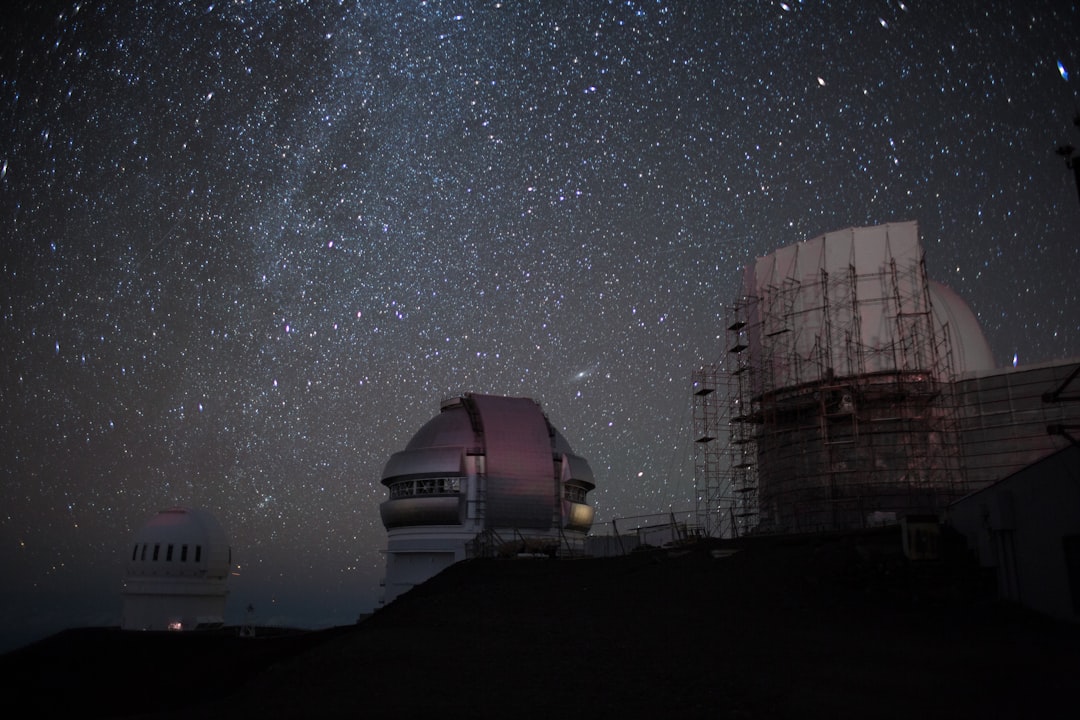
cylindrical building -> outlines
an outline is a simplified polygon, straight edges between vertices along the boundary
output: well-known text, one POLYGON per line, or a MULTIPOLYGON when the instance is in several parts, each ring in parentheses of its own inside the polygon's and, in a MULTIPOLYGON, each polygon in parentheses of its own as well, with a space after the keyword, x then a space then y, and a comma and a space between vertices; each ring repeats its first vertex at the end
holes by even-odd
POLYGON ((589 463, 575 454, 533 399, 470 394, 442 402, 441 412, 427 423, 411 439, 404 450, 394 454, 383 468, 382 481, 390 495, 379 509, 388 534, 384 603, 389 601, 457 561, 487 551, 555 554, 580 551, 595 514, 585 495, 595 487, 589 463))
POLYGON ((223 625, 227 590, 226 584, 231 564, 231 550, 226 534, 216 519, 205 510, 177 507, 160 511, 136 533, 126 552, 126 572, 123 593, 122 628, 128 630, 189 630, 223 625))
POLYGON ((747 519, 746 527, 785 532, 851 528, 939 510, 968 492, 960 461, 959 412, 951 383, 960 372, 993 367, 991 352, 972 311, 953 291, 927 278, 916 223, 908 222, 834 232, 775 251, 746 268, 743 294, 728 330, 733 502, 747 519))

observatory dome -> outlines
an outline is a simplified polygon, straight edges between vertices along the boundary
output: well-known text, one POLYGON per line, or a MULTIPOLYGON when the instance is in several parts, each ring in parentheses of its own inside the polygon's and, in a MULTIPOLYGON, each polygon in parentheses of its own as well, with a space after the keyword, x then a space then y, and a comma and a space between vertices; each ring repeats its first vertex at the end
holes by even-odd
POLYGON ((439 414, 424 424, 400 451, 392 455, 383 468, 382 481, 390 496, 380 507, 381 518, 388 531, 386 601, 466 556, 468 544, 479 553, 481 544, 517 539, 525 545, 544 548, 545 553, 571 552, 583 546, 584 536, 592 524, 593 510, 585 498, 595 486, 591 469, 584 459, 574 454, 565 438, 555 429, 533 399, 471 394, 443 401, 439 414))
POLYGON ((231 549, 223 528, 213 515, 202 509, 175 507, 159 511, 135 534, 126 557, 123 628, 127 629, 174 630, 222 624, 227 580, 231 564, 231 549))
MULTIPOLYGON (((443 401, 440 413, 423 425, 406 444, 405 450, 394 454, 385 466, 382 475, 384 485, 396 478, 431 472, 458 472, 461 468, 461 458, 466 453, 480 454, 486 450, 486 440, 476 408, 477 399, 483 396, 469 395, 467 401, 461 398, 443 401)), ((506 435, 515 435, 514 427, 531 419, 535 423, 541 419, 546 427, 546 437, 538 432, 534 446, 523 445, 514 449, 518 452, 534 452, 566 455, 575 465, 577 479, 590 490, 595 487, 591 470, 584 460, 574 455, 569 444, 561 433, 547 422, 538 405, 533 400, 508 398, 508 400, 526 400, 528 404, 518 402, 515 409, 502 419, 510 422, 506 435)))
POLYGON ((948 327, 955 361, 954 372, 959 373, 994 369, 995 364, 990 346, 974 313, 962 297, 940 282, 929 280, 928 287, 935 319, 939 328, 948 327))
POLYGON ((127 570, 129 575, 168 575, 224 578, 228 575, 230 559, 229 542, 222 527, 213 515, 201 509, 175 507, 159 511, 135 535, 127 570))
MULTIPOLYGON (((482 437, 472 420, 465 403, 461 398, 443 400, 440 412, 417 431, 406 445, 406 451, 420 450, 437 447, 477 447, 483 444, 482 437)), ((553 447, 563 452, 571 452, 570 445, 556 428, 549 426, 553 447)))
POLYGON ((464 405, 460 402, 449 400, 442 402, 441 411, 421 427, 406 444, 406 451, 437 447, 469 447, 478 444, 477 434, 473 428, 464 405))

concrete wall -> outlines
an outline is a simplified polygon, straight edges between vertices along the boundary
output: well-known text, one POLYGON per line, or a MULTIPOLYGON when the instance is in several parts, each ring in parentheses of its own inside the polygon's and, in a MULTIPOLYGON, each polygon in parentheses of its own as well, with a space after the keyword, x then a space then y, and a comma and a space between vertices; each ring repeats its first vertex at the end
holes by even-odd
POLYGON ((948 521, 964 535, 983 566, 996 568, 1000 596, 1059 619, 1080 621, 1080 445, 1073 445, 957 502, 949 508, 948 521))

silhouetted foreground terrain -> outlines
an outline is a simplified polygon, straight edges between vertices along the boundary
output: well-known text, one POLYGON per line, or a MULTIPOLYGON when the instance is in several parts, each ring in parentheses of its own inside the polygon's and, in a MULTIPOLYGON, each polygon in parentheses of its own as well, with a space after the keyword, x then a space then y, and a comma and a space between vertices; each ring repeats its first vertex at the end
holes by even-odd
POLYGON ((741 545, 702 543, 685 549, 642 552, 619 558, 567 560, 476 560, 458 564, 354 627, 268 639, 81 631, 63 634, 0 659, 8 708, 30 699, 36 715, 68 712, 73 717, 101 717, 135 713, 174 718, 397 717, 558 718, 639 717, 782 718, 1075 717, 1080 661, 1080 629, 994 603, 986 576, 958 557, 921 565, 903 560, 896 529, 859 535, 758 540, 741 545))

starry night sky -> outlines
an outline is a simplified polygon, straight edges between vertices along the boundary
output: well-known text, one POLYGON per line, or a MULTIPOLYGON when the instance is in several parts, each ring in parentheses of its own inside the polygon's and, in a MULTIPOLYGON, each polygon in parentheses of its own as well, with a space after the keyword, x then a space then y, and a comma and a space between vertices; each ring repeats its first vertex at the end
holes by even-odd
POLYGON ((438 408, 440 399, 468 391, 534 397, 596 472, 598 520, 693 507, 690 377, 695 366, 720 358, 726 306, 736 297, 740 268, 756 256, 830 230, 917 219, 931 276, 958 291, 977 313, 1000 365, 1080 355, 1080 202, 1060 145, 1080 143, 1072 118, 1080 108, 1080 10, 1072 2, 509 2, 201 2, 62 3, 3 13, 0 53, 0 342, 0 568, 0 635, 119 622, 123 552, 134 532, 160 507, 205 506, 227 527, 241 571, 232 582, 230 621, 252 602, 261 621, 312 625, 349 622, 376 603, 385 539, 378 512, 381 467, 438 408))

